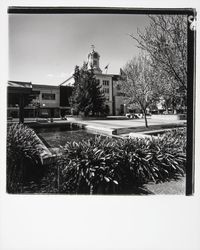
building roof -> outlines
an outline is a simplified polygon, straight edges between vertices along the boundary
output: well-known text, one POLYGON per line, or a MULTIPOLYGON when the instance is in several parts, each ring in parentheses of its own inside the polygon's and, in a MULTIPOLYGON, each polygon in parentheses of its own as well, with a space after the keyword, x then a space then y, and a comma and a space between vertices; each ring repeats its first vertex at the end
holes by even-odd
POLYGON ((54 89, 52 88, 57 89, 59 88, 59 85, 54 85, 40 84, 32 84, 32 85, 34 89, 39 88, 46 88, 44 89, 49 88, 54 89))
POLYGON ((8 81, 8 87, 15 88, 32 88, 32 83, 31 82, 27 82, 15 81, 8 81))
POLYGON ((8 93, 19 94, 30 94, 32 91, 32 84, 31 82, 27 82, 13 81, 8 81, 8 93))
POLYGON ((73 75, 68 78, 58 86, 65 86, 66 84, 67 86, 72 86, 74 82, 74 76, 73 75), (73 81, 69 84, 69 81, 73 81), (68 84, 69 84, 69 85, 68 84))

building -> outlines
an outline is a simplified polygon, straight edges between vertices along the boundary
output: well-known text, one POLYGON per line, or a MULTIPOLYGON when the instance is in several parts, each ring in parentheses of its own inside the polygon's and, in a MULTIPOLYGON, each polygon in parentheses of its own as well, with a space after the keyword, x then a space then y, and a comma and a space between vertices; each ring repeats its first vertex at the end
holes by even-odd
POLYGON ((65 86, 61 85, 59 86, 60 92, 60 116, 63 117, 66 115, 67 115, 71 114, 70 97, 72 94, 73 87, 71 86, 65 86))
POLYGON ((113 115, 125 115, 127 111, 127 108, 125 100, 123 91, 122 91, 120 82, 121 80, 121 75, 113 75, 112 79, 113 89, 113 115))
POLYGON ((60 87, 56 86, 37 84, 33 84, 30 82, 8 81, 8 91, 7 116, 10 118, 20 118, 21 115, 26 118, 49 117, 60 117, 60 87))
MULTIPOLYGON (((36 117, 51 118, 62 117, 68 114, 71 114, 70 97, 72 93, 74 82, 73 76, 71 76, 59 85, 55 86, 42 84, 33 84, 30 82, 8 81, 8 117, 12 117, 15 118, 20 117, 20 107, 22 107, 24 104, 23 113, 21 108, 21 114, 27 118, 38 118, 36 117)), ((92 46, 92 50, 88 55, 87 62, 87 66, 89 70, 93 67, 94 73, 97 80, 100 84, 103 92, 105 94, 106 102, 109 111, 109 115, 124 115, 127 111, 124 95, 120 88, 121 74, 112 74, 102 73, 100 66, 100 57, 99 53, 94 50, 94 46, 92 46)))
POLYGON ((18 117, 22 123, 24 121, 25 111, 24 107, 29 103, 30 97, 33 92, 32 90, 32 86, 31 82, 26 82, 12 81, 8 81, 7 92, 7 115, 8 119, 18 117))
MULTIPOLYGON (((105 94, 106 102, 107 107, 108 105, 109 111, 109 115, 121 115, 125 113, 125 107, 124 96, 120 89, 119 81, 121 76, 120 75, 103 73, 100 67, 100 56, 98 52, 94 50, 94 46, 92 46, 92 50, 91 51, 88 55, 87 62, 87 66, 89 70, 93 68, 95 76, 97 80, 100 84, 103 92, 105 94)), ((70 86, 72 87, 74 83, 74 79, 73 76, 71 76, 63 82, 60 86, 70 86)))
POLYGON ((58 86, 47 85, 41 84, 32 84, 32 88, 35 93, 34 97, 30 105, 33 107, 37 107, 37 112, 36 117, 60 117, 60 87, 58 86))

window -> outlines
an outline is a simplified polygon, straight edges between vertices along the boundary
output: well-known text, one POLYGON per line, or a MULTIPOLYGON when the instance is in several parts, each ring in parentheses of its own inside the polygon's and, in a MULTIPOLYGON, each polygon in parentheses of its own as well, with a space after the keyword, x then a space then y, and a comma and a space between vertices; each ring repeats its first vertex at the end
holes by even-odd
POLYGON ((109 94, 109 88, 103 88, 103 92, 109 94))
POLYGON ((42 99, 45 100, 55 100, 55 94, 49 93, 42 93, 42 99))
POLYGON ((109 86, 109 81, 107 80, 103 80, 103 85, 105 86, 109 86))

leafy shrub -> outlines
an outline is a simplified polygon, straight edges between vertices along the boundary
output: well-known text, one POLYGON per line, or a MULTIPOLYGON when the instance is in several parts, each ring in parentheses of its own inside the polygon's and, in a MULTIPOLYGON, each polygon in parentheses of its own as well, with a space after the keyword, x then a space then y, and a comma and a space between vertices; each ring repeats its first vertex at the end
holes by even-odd
POLYGON ((22 187, 24 182, 32 179, 36 180, 38 176, 42 172, 40 153, 42 152, 41 143, 39 139, 33 130, 22 124, 11 124, 13 125, 8 125, 7 130, 7 191, 10 193, 15 193, 22 192, 22 187))
POLYGON ((95 140, 91 139, 87 141, 82 141, 78 143, 74 142, 68 142, 62 150, 62 155, 60 161, 60 191, 67 193, 125 193, 134 188, 140 187, 145 183, 152 181, 156 183, 162 181, 166 181, 171 179, 175 179, 184 174, 185 170, 186 157, 185 150, 185 144, 186 140, 184 135, 185 131, 180 132, 174 131, 173 132, 169 132, 157 138, 149 138, 119 139, 119 140, 108 138, 104 139, 100 137, 96 137, 95 140))
POLYGON ((169 147, 178 149, 179 148, 184 153, 186 153, 186 128, 179 128, 167 132, 161 136, 162 140, 164 140, 168 148, 169 147))
MULTIPOLYGON (((114 163, 112 158, 112 154, 108 150, 104 150, 102 146, 108 139, 101 140, 101 137, 96 137, 95 140, 91 140, 79 142, 68 142, 63 149, 61 160, 61 192, 78 193, 101 193, 105 192, 107 193, 118 184, 116 180, 116 173, 114 170, 114 163)), ((109 147, 109 142, 106 146, 109 147)))

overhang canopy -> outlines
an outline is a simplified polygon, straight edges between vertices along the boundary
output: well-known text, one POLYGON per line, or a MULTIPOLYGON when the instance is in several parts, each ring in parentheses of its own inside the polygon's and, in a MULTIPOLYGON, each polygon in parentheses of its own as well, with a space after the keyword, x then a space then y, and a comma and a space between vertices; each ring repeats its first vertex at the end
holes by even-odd
POLYGON ((32 83, 30 82, 26 82, 12 81, 8 81, 8 93, 24 94, 30 94, 32 91, 32 83))

